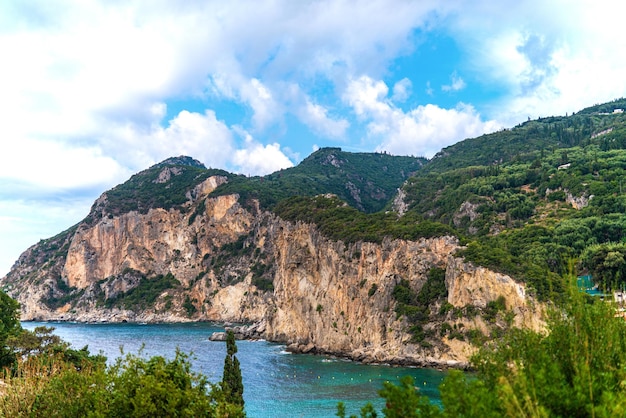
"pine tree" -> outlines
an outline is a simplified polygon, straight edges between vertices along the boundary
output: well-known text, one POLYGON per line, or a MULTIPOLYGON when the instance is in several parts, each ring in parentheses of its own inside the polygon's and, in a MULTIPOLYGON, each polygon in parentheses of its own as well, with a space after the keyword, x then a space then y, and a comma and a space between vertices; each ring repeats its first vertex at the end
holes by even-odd
POLYGON ((225 399, 227 403, 240 407, 242 412, 244 404, 243 395, 243 386, 241 370, 239 361, 235 355, 237 352, 234 333, 230 330, 228 330, 226 336, 227 354, 225 358, 223 377, 221 384, 225 399))

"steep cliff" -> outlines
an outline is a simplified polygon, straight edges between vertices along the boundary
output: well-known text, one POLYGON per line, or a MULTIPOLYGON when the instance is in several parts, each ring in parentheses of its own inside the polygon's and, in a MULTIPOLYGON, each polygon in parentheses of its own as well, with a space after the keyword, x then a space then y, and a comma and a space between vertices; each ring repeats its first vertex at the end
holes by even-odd
POLYGON ((261 337, 288 344, 293 351, 333 353, 364 361, 430 365, 463 365, 477 345, 474 336, 486 336, 513 324, 540 327, 534 302, 525 294, 523 286, 504 276, 466 264, 453 256, 459 244, 455 237, 443 237, 411 241, 386 239, 380 244, 360 242, 349 244, 324 238, 312 224, 287 222, 268 212, 250 212, 239 204, 237 195, 207 196, 226 178, 215 176, 202 180, 181 208, 151 209, 144 213, 133 211, 118 216, 106 215, 82 224, 50 240, 44 241, 26 251, 0 284, 22 304, 22 320, 119 321, 223 321, 260 323, 261 337), (414 319, 399 312, 395 288, 401 283, 408 283, 414 294, 419 294, 433 267, 445 270, 446 299, 433 300, 419 326, 423 332, 416 340, 414 319), (484 320, 481 314, 498 297, 503 297, 505 310, 484 320), (58 248, 53 257, 37 259, 46 247, 58 248), (513 319, 505 320, 504 311, 513 319))

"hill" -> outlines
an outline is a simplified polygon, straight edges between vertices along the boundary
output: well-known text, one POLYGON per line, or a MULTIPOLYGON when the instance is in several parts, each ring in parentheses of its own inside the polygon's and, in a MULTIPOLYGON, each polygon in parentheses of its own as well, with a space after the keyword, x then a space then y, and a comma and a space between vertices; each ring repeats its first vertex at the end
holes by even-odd
POLYGON ((294 196, 313 196, 330 193, 334 194, 354 208, 367 213, 372 213, 383 209, 394 196, 403 182, 416 172, 426 163, 427 159, 376 153, 347 153, 338 148, 322 148, 312 154, 295 167, 279 171, 266 176, 258 177, 237 176, 217 189, 213 195, 239 194, 244 204, 250 206, 252 200, 258 201, 263 209, 271 209, 283 199, 294 196))
POLYGON ((402 187, 406 214, 440 222, 454 228, 469 246, 463 253, 466 259, 511 275, 530 284, 544 298, 556 298, 561 291, 560 276, 572 269, 579 274, 592 274, 600 285, 610 289, 626 285, 626 266, 621 259, 626 253, 622 243, 626 237, 626 204, 624 171, 626 164, 626 100, 622 99, 588 108, 570 116, 545 118, 527 122, 511 129, 468 140, 444 149, 402 187))

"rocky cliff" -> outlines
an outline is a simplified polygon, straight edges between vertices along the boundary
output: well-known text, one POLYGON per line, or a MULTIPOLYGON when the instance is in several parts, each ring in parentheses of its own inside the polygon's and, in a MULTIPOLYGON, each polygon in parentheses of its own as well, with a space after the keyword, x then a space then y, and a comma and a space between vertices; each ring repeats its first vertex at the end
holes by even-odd
MULTIPOLYGON (((210 192, 227 179, 212 175, 187 194, 188 202, 169 209, 151 209, 143 213, 132 211, 118 216, 102 213, 55 237, 41 242, 27 250, 0 284, 21 303, 22 320, 121 321, 153 322, 190 321, 254 322, 258 335, 269 340, 285 343, 294 351, 332 353, 363 361, 442 366, 464 366, 472 352, 488 337, 514 325, 541 328, 540 307, 526 294, 524 286, 503 275, 469 265, 453 255, 459 246, 457 239, 450 236, 414 241, 384 239, 381 244, 359 242, 351 244, 326 239, 312 224, 286 222, 269 212, 242 208, 237 195, 209 196, 210 192), (428 300, 428 307, 410 306, 411 310, 400 311, 397 286, 408 286, 409 294, 420 295, 434 268, 445 271, 445 293, 440 297, 428 300)), ((105 193, 94 206, 93 213, 99 212, 108 198, 105 193)), ((159 178, 166 182, 175 173, 163 171, 159 178)))

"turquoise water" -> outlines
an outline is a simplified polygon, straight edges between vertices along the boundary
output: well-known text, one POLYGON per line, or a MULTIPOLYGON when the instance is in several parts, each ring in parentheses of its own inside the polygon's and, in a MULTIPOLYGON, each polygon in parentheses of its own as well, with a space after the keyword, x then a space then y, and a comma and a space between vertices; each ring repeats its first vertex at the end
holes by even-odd
MULTIPOLYGON (((413 376, 421 391, 435 401, 439 400, 438 387, 446 373, 437 370, 367 365, 326 356, 288 354, 283 345, 260 341, 238 341, 238 357, 242 367, 245 407, 248 417, 254 418, 275 417, 335 417, 337 403, 343 400, 349 413, 358 414, 360 408, 368 401, 373 402, 379 411, 383 404, 377 393, 384 381, 397 382, 398 378, 407 374, 413 376)), ((91 353, 101 352, 111 360, 119 356, 123 347, 124 352, 136 353, 143 346, 144 356, 160 355, 172 359, 178 346, 185 353, 193 353, 193 369, 207 376, 211 382, 218 382, 221 378, 225 353, 225 343, 208 341, 208 337, 212 332, 224 330, 218 325, 206 323, 180 324, 91 324, 26 322, 22 324, 24 328, 31 330, 40 325, 56 327, 55 333, 78 349, 88 344, 91 353)))

